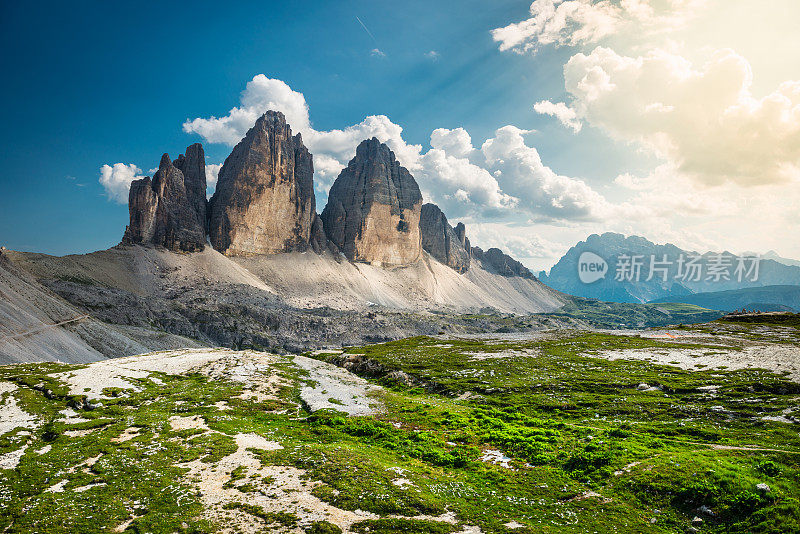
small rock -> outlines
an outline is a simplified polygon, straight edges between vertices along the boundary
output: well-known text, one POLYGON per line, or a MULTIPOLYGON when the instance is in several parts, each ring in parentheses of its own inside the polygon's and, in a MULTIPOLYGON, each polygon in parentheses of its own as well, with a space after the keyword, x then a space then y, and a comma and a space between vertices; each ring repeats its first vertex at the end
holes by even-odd
POLYGON ((637 386, 637 390, 638 390, 642 391, 650 389, 650 386, 646 383, 641 383, 637 386))
POLYGON ((696 527, 703 524, 703 519, 697 516, 696 516, 692 519, 691 524, 696 527))
POLYGON ((765 483, 760 483, 756 485, 756 489, 759 491, 763 493, 767 493, 771 491, 771 490, 770 486, 765 483))
POLYGON ((703 505, 697 510, 700 512, 707 515, 712 517, 716 515, 714 511, 709 507, 707 505, 703 505))

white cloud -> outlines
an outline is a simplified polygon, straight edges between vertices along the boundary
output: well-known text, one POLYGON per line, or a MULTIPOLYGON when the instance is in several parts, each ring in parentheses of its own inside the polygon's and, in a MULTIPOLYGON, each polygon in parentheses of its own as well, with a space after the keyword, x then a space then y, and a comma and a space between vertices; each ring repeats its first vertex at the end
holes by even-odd
POLYGON ((402 128, 383 115, 368 116, 360 123, 343 128, 326 131, 315 130, 311 125, 308 106, 302 93, 292 90, 285 82, 258 74, 250 81, 240 96, 240 105, 231 109, 227 115, 220 117, 198 118, 186 121, 183 125, 184 132, 198 134, 210 143, 222 143, 232 146, 237 144, 260 116, 268 110, 282 111, 294 133, 301 133, 305 144, 314 155, 315 175, 318 190, 325 193, 340 171, 355 154, 355 149, 362 140, 374 137, 387 144, 395 153, 399 161, 411 170, 418 169, 418 159, 422 147, 418 145, 409 145, 402 138, 402 128))
POLYGON ((543 163, 537 149, 527 145, 523 137, 527 132, 512 126, 506 126, 497 130, 494 138, 486 141, 481 149, 488 166, 493 172, 505 192, 520 199, 520 207, 524 208, 535 220, 598 220, 605 216, 609 208, 608 203, 604 197, 581 180, 557 174, 543 163))
POLYGON ((421 145, 407 143, 402 137, 403 129, 384 115, 369 116, 359 123, 340 129, 321 131, 313 128, 304 96, 279 80, 271 80, 259 74, 247 86, 241 97, 241 105, 233 108, 227 116, 195 119, 184 124, 184 131, 201 134, 208 142, 221 142, 232 145, 239 141, 259 116, 269 109, 284 111, 294 131, 301 132, 305 143, 314 156, 316 191, 325 194, 339 173, 354 155, 357 145, 366 138, 377 137, 394 151, 400 163, 409 169, 417 178, 426 200, 438 203, 446 213, 453 217, 476 214, 494 217, 504 216, 522 220, 533 219, 537 220, 594 219, 599 216, 598 209, 607 205, 603 197, 580 180, 559 175, 543 164, 535 148, 526 146, 522 137, 525 131, 509 126, 497 130, 496 137, 488 141, 477 151, 467 131, 462 128, 434 130, 431 135, 431 149, 423 153, 421 145))
POLYGON ((128 195, 130 187, 132 181, 143 178, 141 169, 134 164, 116 163, 111 166, 106 164, 101 167, 99 182, 104 188, 109 199, 125 205, 128 201, 128 195))
POLYGON ((431 50, 424 55, 429 59, 433 61, 438 61, 440 57, 440 53, 435 50, 431 50))
POLYGON ((470 162, 468 158, 449 155, 444 149, 432 148, 421 159, 422 170, 416 175, 426 200, 437 203, 449 217, 458 217, 468 214, 481 213, 485 215, 497 216, 515 207, 519 200, 503 193, 495 177, 486 169, 470 162))
POLYGON ((582 129, 582 123, 577 117, 575 110, 569 107, 563 102, 554 103, 550 101, 544 100, 534 104, 534 109, 537 113, 552 116, 558 119, 564 125, 571 128, 577 133, 582 129))
POLYGON ((708 0, 623 0, 613 2, 609 0, 535 0, 530 7, 530 18, 491 31, 493 38, 498 43, 501 51, 511 50, 519 53, 534 52, 543 46, 551 45, 556 47, 590 45, 619 34, 633 35, 637 40, 649 35, 660 34, 681 27, 701 8, 706 4, 708 0))
POLYGON ((464 220, 472 246, 480 246, 484 250, 494 247, 502 250, 535 271, 534 274, 538 274, 538 270, 550 267, 556 259, 565 253, 568 247, 543 238, 538 227, 525 224, 498 222, 485 222, 470 220, 464 220))
POLYGON ((461 158, 467 157, 474 150, 470 134, 464 129, 460 127, 453 129, 437 128, 431 133, 430 142, 432 148, 441 150, 450 156, 461 158))
POLYGON ((310 129, 308 107, 302 93, 293 91, 285 82, 259 74, 249 81, 240 97, 240 106, 232 108, 225 117, 198 118, 186 121, 183 125, 184 132, 199 134, 210 143, 224 143, 230 146, 236 145, 247 131, 264 112, 270 109, 282 111, 295 131, 302 131, 310 129))
POLYGON ((580 53, 573 56, 564 67, 565 87, 572 99, 571 106, 580 118, 619 139, 640 144, 698 182, 712 185, 730 181, 745 185, 775 183, 800 178, 800 81, 786 81, 766 97, 756 98, 751 94, 752 74, 749 62, 731 50, 718 50, 704 66, 697 68, 683 57, 658 49, 638 57, 623 56, 608 48, 598 47, 588 55, 580 53))
POLYGON ((207 190, 207 195, 209 199, 215 190, 218 179, 219 172, 223 164, 205 164, 205 170, 207 190))

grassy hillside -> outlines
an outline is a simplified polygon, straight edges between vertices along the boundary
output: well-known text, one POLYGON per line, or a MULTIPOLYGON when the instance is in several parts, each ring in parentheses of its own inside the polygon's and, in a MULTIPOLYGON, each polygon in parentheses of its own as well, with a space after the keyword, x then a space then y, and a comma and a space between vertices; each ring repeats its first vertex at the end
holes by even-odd
POLYGON ((654 303, 667 302, 678 302, 696 305, 712 309, 727 311, 740 310, 744 308, 765 311, 796 311, 800 309, 800 286, 794 285, 776 285, 772 286, 758 287, 715 292, 700 293, 675 297, 669 297, 652 301, 654 303))
POLYGON ((720 312, 690 304, 674 303, 656 304, 637 304, 609 302, 573 297, 556 313, 547 314, 551 316, 576 319, 602 328, 632 328, 653 327, 682 324, 702 323, 716 319, 724 314, 720 312))
POLYGON ((567 336, 544 335, 522 342, 421 337, 316 355, 318 359, 336 362, 386 386, 386 390, 331 379, 335 367, 301 358, 229 351, 157 355, 146 361, 163 371, 131 372, 147 367, 136 358, 83 366, 36 364, 0 367, 4 418, 11 404, 30 418, 0 429, 0 490, 4 503, 0 529, 6 532, 319 532, 485 532, 599 532, 678 533, 694 527, 702 532, 787 532, 800 530, 800 437, 788 418, 799 416, 800 385, 765 370, 687 370, 640 361, 604 359, 606 351, 688 351, 694 354, 726 354, 743 342, 727 339, 681 342, 573 331, 567 336), (160 363, 167 357, 186 358, 203 356, 204 366, 171 371, 160 363), (368 403, 377 410, 365 415, 347 416, 368 403), (127 385, 112 376, 125 372, 127 385))

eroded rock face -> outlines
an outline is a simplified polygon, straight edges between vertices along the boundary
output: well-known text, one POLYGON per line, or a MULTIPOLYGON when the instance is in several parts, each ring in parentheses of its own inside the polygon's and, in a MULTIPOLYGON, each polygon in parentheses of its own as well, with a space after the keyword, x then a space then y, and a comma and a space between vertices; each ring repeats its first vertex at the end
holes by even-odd
POLYGON ((203 150, 199 143, 187 148, 187 156, 180 156, 177 161, 187 170, 189 178, 171 161, 168 154, 163 154, 158 170, 152 179, 148 177, 132 182, 129 194, 129 206, 130 222, 123 237, 123 244, 152 244, 165 247, 171 250, 192 252, 203 250, 206 242, 205 235, 205 174, 203 150), (202 198, 197 197, 197 189, 202 189, 202 198))
POLYGON ((183 174, 187 198, 191 207, 197 214, 204 227, 204 233, 207 223, 207 208, 205 162, 205 157, 203 148, 200 143, 196 143, 186 148, 185 155, 181 155, 173 162, 173 166, 179 169, 183 174))
POLYGON ((469 239, 466 236, 465 229, 465 225, 462 223, 458 223, 454 230, 458 238, 460 243, 471 257, 471 247, 469 239))
POLYGON ((337 178, 330 190, 328 203, 321 215, 326 235, 351 261, 360 261, 388 265, 402 265, 411 263, 419 259, 421 252, 420 229, 420 217, 422 198, 418 185, 411 174, 399 164, 391 150, 376 138, 363 141, 358 147, 355 156, 337 178))
POLYGON ((531 279, 536 279, 529 269, 516 260, 496 248, 491 248, 484 252, 480 247, 472 247, 472 256, 480 261, 486 267, 500 275, 508 277, 514 277, 514 276, 531 279))
POLYGON ((300 133, 294 136, 282 113, 268 110, 255 124, 227 158, 220 171, 216 191, 209 204, 209 238, 215 249, 227 255, 268 254, 308 249, 312 234, 312 227, 316 216, 313 186, 313 167, 312 156, 304 145, 300 133))
POLYGON ((420 223, 421 241, 423 249, 436 259, 460 273, 464 273, 469 269, 470 261, 470 254, 465 247, 466 240, 464 224, 459 223, 456 230, 449 224, 446 217, 439 207, 434 204, 429 203, 422 206, 420 223))

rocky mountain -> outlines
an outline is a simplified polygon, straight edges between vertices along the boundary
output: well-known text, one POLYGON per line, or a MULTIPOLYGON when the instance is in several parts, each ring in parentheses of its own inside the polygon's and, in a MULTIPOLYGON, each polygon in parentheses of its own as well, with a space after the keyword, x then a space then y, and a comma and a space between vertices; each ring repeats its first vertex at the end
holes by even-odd
POLYGON ((130 223, 126 229, 122 243, 133 244, 152 244, 162 246, 170 250, 191 252, 203 250, 206 242, 206 212, 205 193, 206 185, 204 156, 202 146, 197 143, 187 148, 185 156, 181 155, 175 162, 171 161, 168 154, 163 154, 158 170, 152 178, 148 177, 134 181, 131 185, 129 196, 130 223))
POLYGON ((303 143, 300 134, 294 136, 282 113, 268 110, 254 125, 226 159, 220 171, 216 190, 209 204, 209 232, 210 240, 215 249, 228 255, 267 254, 306 249, 310 245, 313 225, 316 218, 312 156, 303 143))
MULTIPOLYGON (((122 246, 87 254, 57 257, 41 254, 7 251, 14 268, 63 305, 66 311, 44 316, 39 322, 50 324, 83 315, 86 321, 74 325, 103 324, 91 340, 102 353, 93 353, 94 359, 132 353, 126 347, 150 344, 150 340, 125 344, 126 350, 109 342, 122 335, 108 333, 109 328, 139 340, 149 332, 159 342, 183 336, 211 346, 245 347, 294 352, 446 332, 474 333, 509 326, 509 313, 521 316, 513 321, 529 325, 546 321, 553 326, 569 320, 564 318, 537 319, 526 314, 552 312, 562 307, 569 298, 533 280, 498 275, 475 264, 463 275, 425 254, 419 262, 389 269, 374 265, 344 261, 334 255, 297 252, 265 255, 226 256, 209 247, 199 253, 177 254, 157 246, 122 246), (485 318, 473 318, 476 313, 485 314, 485 318)), ((25 332, 27 324, 38 325, 37 321, 17 321, 4 328, 6 320, 0 322, 0 361, 39 361, 31 351, 4 359, 3 335, 25 332)), ((80 350, 62 349, 61 360, 88 361, 80 350)), ((5 289, 0 272, 0 319, 10 291, 5 289)), ((38 292, 27 300, 46 303, 38 292)), ((25 342, 33 343, 46 339, 40 334, 25 342)), ((151 350, 164 346, 153 342, 151 350)))
POLYGON ((627 236, 610 232, 600 235, 594 234, 570 249, 547 274, 540 275, 540 280, 554 289, 578 296, 614 302, 630 303, 666 300, 684 303, 683 297, 692 294, 736 290, 744 288, 783 285, 800 286, 800 267, 789 265, 764 257, 757 258, 725 252, 719 253, 700 253, 681 249, 671 244, 659 245, 639 236, 627 236), (604 269, 595 275, 588 269, 604 269))
POLYGON ((765 259, 770 259, 782 264, 792 266, 796 266, 800 267, 800 260, 793 259, 787 258, 780 256, 775 250, 770 250, 762 256, 765 259))
POLYGON ((800 286, 796 285, 786 286, 774 286, 754 287, 723 291, 699 293, 681 296, 671 296, 653 301, 654 303, 673 302, 692 304, 709 309, 725 311, 729 312, 744 309, 764 312, 779 311, 787 311, 800 312, 800 286))
POLYGON ((195 143, 187 147, 185 154, 179 155, 177 159, 173 161, 173 165, 183 173, 187 199, 190 206, 197 215, 199 220, 203 224, 204 233, 207 233, 207 210, 205 160, 205 156, 203 148, 200 143, 195 143))
POLYGON ((357 147, 356 155, 342 171, 330 189, 328 203, 321 215, 327 237, 342 251, 349 260, 384 265, 406 265, 417 261, 421 256, 420 221, 422 198, 418 185, 407 169, 401 166, 390 149, 376 138, 364 141, 357 147))
POLYGON ((423 205, 421 211, 420 228, 422 248, 439 261, 460 273, 468 272, 471 254, 465 234, 465 226, 461 223, 457 226, 458 231, 451 226, 443 212, 434 204, 428 203, 423 205))
MULTIPOLYGON (((154 176, 134 181, 129 194, 130 221, 120 246, 89 254, 60 257, 8 251, 15 269, 29 277, 36 290, 49 295, 64 310, 28 321, 17 305, 5 314, 22 317, 7 331, 11 337, 23 332, 26 323, 45 330, 51 339, 64 335, 60 320, 80 317, 80 324, 70 328, 90 333, 64 338, 64 351, 74 361, 87 361, 176 342, 181 346, 200 344, 296 351, 449 331, 470 332, 492 329, 497 320, 508 329, 508 315, 551 313, 563 307, 570 298, 539 283, 525 267, 497 249, 472 248, 463 223, 452 228, 442 210, 430 203, 423 208, 421 192, 413 176, 377 138, 363 141, 330 190, 328 204, 320 216, 315 211, 312 156, 298 134, 294 136, 282 113, 270 111, 261 116, 224 162, 213 198, 207 203, 203 146, 195 143, 174 161, 165 153, 154 176)), ((0 361, 36 360, 35 349, 16 342, 13 353, 0 354, 0 361)), ((573 319, 565 316, 540 320, 556 324, 573 319)), ((539 319, 513 319, 529 326, 539 319)), ((13 293, 0 288, 0 297, 13 293)), ((55 357, 45 350, 43 359, 55 357)))
POLYGON ((472 247, 471 252, 472 256, 481 261, 483 265, 498 274, 508 277, 519 277, 529 279, 536 280, 535 276, 522 264, 497 248, 491 248, 484 252, 480 247, 472 247))
POLYGON ((208 238, 214 249, 228 256, 249 256, 312 250, 317 253, 342 253, 351 261, 387 266, 409 265, 421 260, 424 252, 462 275, 469 270, 474 256, 487 269, 503 276, 536 279, 524 266, 498 249, 482 250, 471 245, 462 222, 452 228, 443 212, 432 203, 423 207, 420 189, 411 173, 400 165, 392 151, 376 138, 363 141, 356 149, 356 154, 331 187, 327 205, 320 216, 316 212, 313 178, 314 171, 312 155, 304 145, 300 134, 294 135, 283 113, 270 110, 260 117, 227 158, 220 171, 216 190, 210 201, 206 200, 204 151, 200 144, 193 144, 173 162, 165 153, 156 175, 133 182, 129 196, 130 222, 121 244, 157 245, 174 251, 196 252, 203 249, 208 238))
MULTIPOLYGON (((109 356, 126 356, 156 350, 204 346, 195 340, 167 333, 161 329, 153 329, 151 322, 136 326, 128 324, 110 324, 100 321, 89 310, 77 307, 43 285, 27 271, 14 263, 19 257, 18 253, 0 248, 0 365, 32 361, 59 361, 73 363, 83 363, 101 360, 109 356)), ((123 310, 119 302, 111 302, 110 306, 123 310)), ((83 284, 86 280, 74 277, 74 283, 83 284)), ((182 256, 165 252, 173 256, 182 256)))

